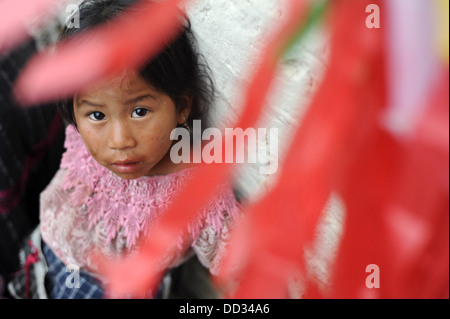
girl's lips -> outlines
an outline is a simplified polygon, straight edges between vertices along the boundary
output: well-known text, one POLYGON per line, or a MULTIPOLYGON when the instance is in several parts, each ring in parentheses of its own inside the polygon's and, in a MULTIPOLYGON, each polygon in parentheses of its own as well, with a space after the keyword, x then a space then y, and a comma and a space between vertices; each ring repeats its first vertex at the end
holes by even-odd
POLYGON ((128 174, 136 172, 141 164, 141 162, 115 162, 117 163, 113 163, 112 166, 116 172, 124 174, 128 174))

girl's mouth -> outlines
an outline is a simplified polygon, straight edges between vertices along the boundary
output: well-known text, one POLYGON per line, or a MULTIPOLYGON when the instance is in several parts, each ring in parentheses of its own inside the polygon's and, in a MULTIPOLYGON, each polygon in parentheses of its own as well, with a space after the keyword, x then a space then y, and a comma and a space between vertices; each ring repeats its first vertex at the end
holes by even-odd
POLYGON ((115 171, 122 174, 130 174, 136 172, 139 168, 142 162, 124 161, 120 161, 122 162, 117 162, 112 164, 112 166, 114 170, 115 171))

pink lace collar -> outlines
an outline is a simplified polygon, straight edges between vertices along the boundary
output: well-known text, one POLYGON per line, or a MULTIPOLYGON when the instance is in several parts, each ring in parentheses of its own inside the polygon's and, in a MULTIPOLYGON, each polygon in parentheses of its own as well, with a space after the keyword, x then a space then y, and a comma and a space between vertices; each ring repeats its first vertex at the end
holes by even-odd
MULTIPOLYGON (((76 208, 85 205, 90 229, 94 227, 101 221, 105 221, 107 238, 108 243, 115 239, 122 228, 126 238, 128 248, 134 246, 142 231, 149 229, 157 223, 158 216, 165 211, 175 195, 179 186, 192 176, 195 168, 188 169, 162 176, 152 176, 131 180, 122 179, 96 162, 87 150, 78 131, 70 124, 66 129, 66 137, 65 146, 67 150, 62 157, 61 168, 68 170, 62 185, 64 190, 70 191, 71 205, 76 208)), ((239 211, 237 202, 228 184, 218 188, 218 196, 205 206, 200 219, 191 223, 188 230, 194 241, 199 236, 201 229, 205 226, 205 222, 213 227, 215 231, 220 233, 226 213, 235 219, 239 211)))

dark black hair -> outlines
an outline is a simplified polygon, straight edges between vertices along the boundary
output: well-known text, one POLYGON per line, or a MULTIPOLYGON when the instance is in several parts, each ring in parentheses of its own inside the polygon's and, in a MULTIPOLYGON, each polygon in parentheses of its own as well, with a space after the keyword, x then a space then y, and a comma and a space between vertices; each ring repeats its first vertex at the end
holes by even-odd
MULTIPOLYGON (((202 120, 202 129, 208 126, 208 110, 213 101, 215 92, 213 81, 210 74, 210 70, 201 54, 199 54, 195 36, 192 31, 190 21, 185 17, 186 23, 181 33, 174 39, 155 57, 149 61, 139 70, 139 74, 144 80, 155 88, 167 94, 173 101, 177 109, 184 106, 182 98, 189 94, 193 97, 190 115, 186 121, 191 128, 193 120, 202 120)), ((60 41, 70 38, 101 24, 108 23, 125 12, 130 7, 143 1, 129 0, 92 0, 84 1, 79 5, 80 27, 76 28, 65 27, 60 36, 60 41)), ((62 116, 68 123, 76 125, 73 107, 73 98, 59 100, 59 109, 62 116)))

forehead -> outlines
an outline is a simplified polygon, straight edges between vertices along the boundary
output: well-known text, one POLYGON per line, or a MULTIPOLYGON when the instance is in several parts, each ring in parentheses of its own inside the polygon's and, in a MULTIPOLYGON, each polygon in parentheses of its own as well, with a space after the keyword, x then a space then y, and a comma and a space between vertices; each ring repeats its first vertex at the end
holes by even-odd
POLYGON ((137 74, 133 72, 124 72, 123 74, 111 77, 101 81, 93 85, 88 86, 83 89, 77 94, 77 98, 86 97, 113 96, 131 96, 139 93, 148 92, 156 92, 156 89, 146 82, 142 77, 137 74))

